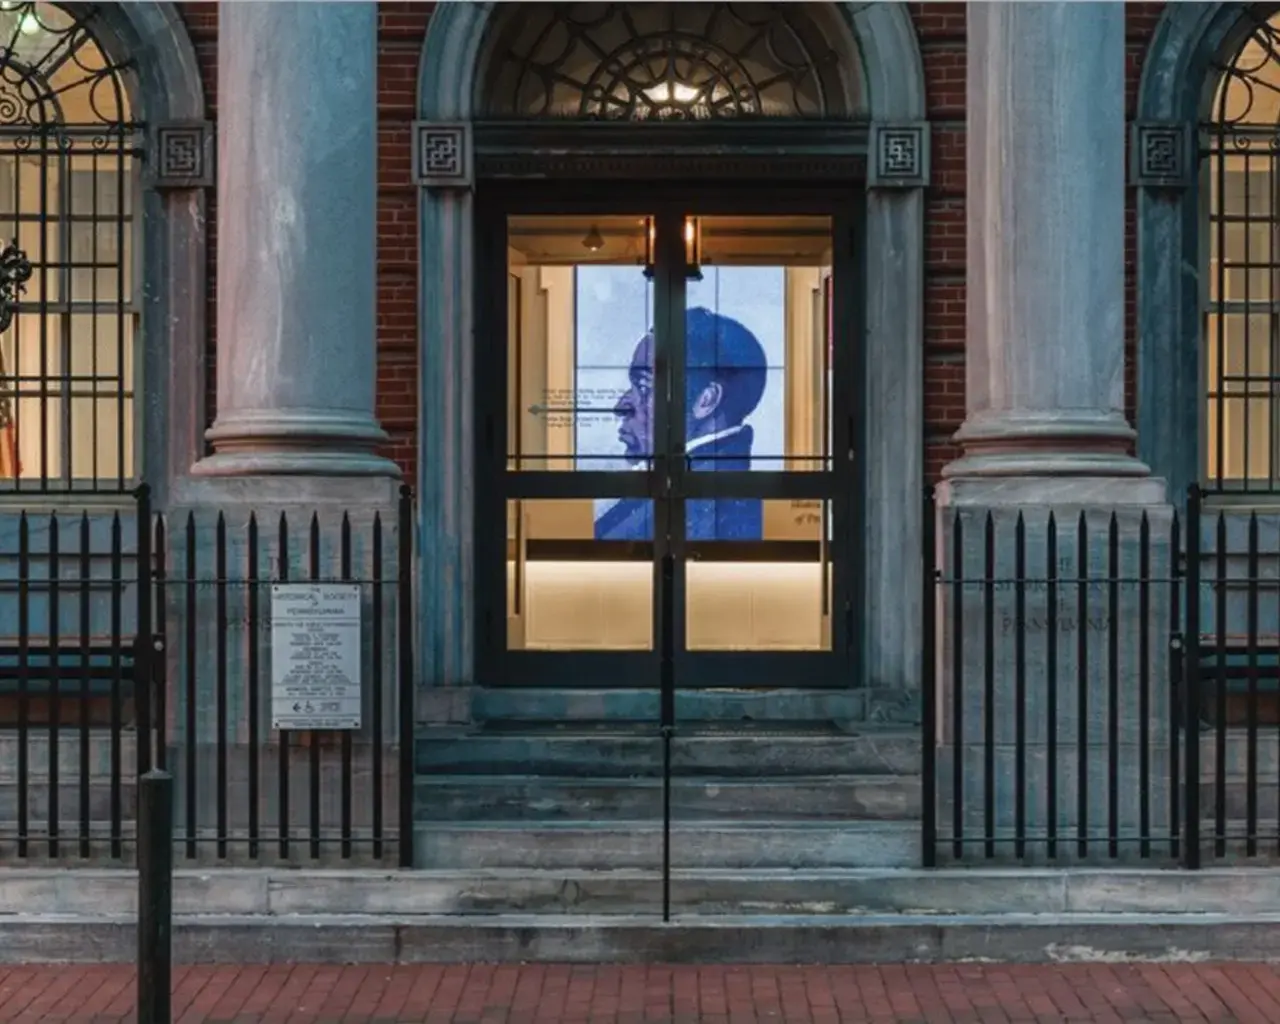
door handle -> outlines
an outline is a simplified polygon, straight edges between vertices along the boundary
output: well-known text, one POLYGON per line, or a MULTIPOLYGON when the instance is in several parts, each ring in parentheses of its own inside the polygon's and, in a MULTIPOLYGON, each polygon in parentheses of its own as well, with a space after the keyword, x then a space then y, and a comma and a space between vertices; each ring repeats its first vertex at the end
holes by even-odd
POLYGON ((655 454, 653 458, 653 483, 652 492, 654 500, 662 500, 670 497, 672 489, 671 476, 668 463, 668 456, 664 454, 655 454))

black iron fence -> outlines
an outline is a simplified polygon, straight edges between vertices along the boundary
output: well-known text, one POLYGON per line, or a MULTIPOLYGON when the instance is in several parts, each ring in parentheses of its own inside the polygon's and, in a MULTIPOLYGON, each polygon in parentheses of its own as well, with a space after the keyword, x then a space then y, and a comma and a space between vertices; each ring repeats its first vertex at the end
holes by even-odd
POLYGON ((154 766, 174 775, 175 862, 412 863, 412 502, 406 487, 395 512, 324 514, 193 512, 175 518, 153 514, 145 487, 133 509, 103 513, 25 512, 0 517, 0 684, 0 860, 121 863, 136 857, 137 778, 154 766), (288 624, 274 614, 283 599, 324 600, 328 592, 343 600, 345 638, 302 619, 288 624))
POLYGON ((1191 490, 1184 512, 1136 507, 1073 513, 935 507, 932 495, 926 500, 924 683, 924 849, 926 862, 1169 862, 1196 869, 1207 859, 1235 863, 1280 858, 1280 509, 1203 508, 1199 489, 1191 490))

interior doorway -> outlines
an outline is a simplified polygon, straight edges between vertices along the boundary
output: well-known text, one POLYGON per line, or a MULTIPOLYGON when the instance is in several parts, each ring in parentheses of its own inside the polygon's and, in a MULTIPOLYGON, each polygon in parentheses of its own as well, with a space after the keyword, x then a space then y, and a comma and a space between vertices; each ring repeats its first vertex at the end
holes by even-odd
POLYGON ((598 191, 578 184, 485 183, 477 190, 476 521, 477 677, 481 685, 652 687, 663 648, 674 652, 677 686, 855 686, 861 636, 862 470, 863 188, 609 183, 598 191), (663 564, 673 568, 672 583, 663 588, 663 564))

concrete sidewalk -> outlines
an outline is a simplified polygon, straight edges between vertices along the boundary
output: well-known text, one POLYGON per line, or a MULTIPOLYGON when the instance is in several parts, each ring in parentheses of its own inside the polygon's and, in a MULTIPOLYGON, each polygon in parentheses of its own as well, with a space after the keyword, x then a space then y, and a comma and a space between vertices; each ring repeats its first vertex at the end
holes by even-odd
MULTIPOLYGON (((401 966, 194 966, 175 969, 174 1022, 426 1022, 430 1024, 620 1024, 666 1022, 710 1024, 892 1022, 923 1024, 973 1022, 1232 1022, 1274 1024, 1280 1020, 1280 967, 1238 964, 1003 966, 973 964, 863 967, 471 965, 401 966)), ((0 966, 0 1022, 104 1022, 133 1020, 134 976, 128 966, 0 966)))

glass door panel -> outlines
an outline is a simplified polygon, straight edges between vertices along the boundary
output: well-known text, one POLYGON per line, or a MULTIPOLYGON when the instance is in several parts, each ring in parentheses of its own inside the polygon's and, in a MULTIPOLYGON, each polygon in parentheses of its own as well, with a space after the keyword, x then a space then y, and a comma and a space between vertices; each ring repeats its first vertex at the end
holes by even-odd
MULTIPOLYGON (((589 499, 535 499, 508 501, 507 609, 508 619, 508 650, 653 650, 653 544, 595 540, 592 534, 592 504, 589 499)), ((652 505, 649 501, 634 499, 638 505, 652 505)))
POLYGON ((652 436, 629 429, 624 438, 618 424, 618 406, 632 398, 635 390, 652 387, 652 371, 640 374, 633 364, 644 359, 653 322, 653 285, 646 271, 646 217, 515 216, 508 219, 508 374, 507 463, 508 471, 621 472, 647 467, 652 457, 652 436))
POLYGON ((648 265, 650 219, 644 216, 510 216, 507 221, 507 353, 506 453, 503 483, 507 522, 505 576, 508 651, 537 652, 653 651, 654 647, 653 440, 651 421, 653 382, 653 284, 648 265))
POLYGON ((683 472, 678 489, 684 504, 685 651, 819 652, 832 650, 832 547, 836 493, 832 452, 832 221, 819 216, 693 216, 688 234, 699 243, 691 258, 685 293, 683 420, 685 424, 683 472))
POLYGON ((831 307, 832 226, 830 217, 796 216, 718 217, 690 217, 690 235, 700 240, 686 285, 685 380, 688 467, 692 472, 744 470, 778 472, 830 471, 831 307))
POLYGON ((831 645, 832 572, 829 538, 822 533, 830 530, 829 502, 820 499, 758 500, 762 521, 762 538, 749 541, 701 541, 690 537, 685 549, 686 648, 690 651, 830 651, 831 645))

